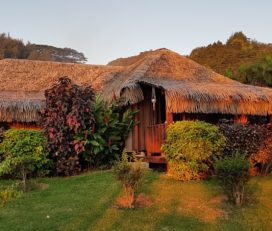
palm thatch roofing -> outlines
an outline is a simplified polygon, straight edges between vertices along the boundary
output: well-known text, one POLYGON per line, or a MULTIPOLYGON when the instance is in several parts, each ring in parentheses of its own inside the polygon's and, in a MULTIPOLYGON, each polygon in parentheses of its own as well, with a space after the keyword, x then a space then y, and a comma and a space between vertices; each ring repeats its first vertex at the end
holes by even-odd
POLYGON ((21 122, 34 122, 38 120, 39 116, 39 111, 45 106, 45 98, 44 93, 46 89, 50 88, 58 81, 59 77, 68 76, 75 83, 79 85, 91 85, 93 89, 99 92, 102 90, 104 85, 123 69, 122 67, 116 67, 96 65, 77 64, 54 62, 11 59, 0 60, 0 121, 5 121, 10 122, 14 121, 21 122))
POLYGON ((38 111, 44 107, 44 91, 49 88, 62 76, 69 76, 73 82, 79 85, 91 85, 95 90, 103 95, 104 99, 110 101, 114 92, 116 96, 124 97, 126 104, 135 104, 145 99, 141 87, 142 83, 162 89, 165 93, 166 101, 166 111, 177 113, 183 112, 192 113, 213 113, 236 114, 267 115, 272 113, 272 89, 247 85, 240 83, 218 74, 200 65, 193 61, 167 49, 160 49, 152 52, 135 63, 126 67, 78 64, 69 64, 43 61, 15 60, 8 59, 4 60, 0 60, 0 121, 12 121, 25 122, 36 121, 38 117, 38 111))
POLYGON ((263 87, 259 87, 243 84, 216 73, 209 69, 187 58, 167 49, 159 49, 151 53, 136 63, 127 67, 124 71, 120 73, 118 77, 107 87, 107 91, 114 91, 121 95, 126 99, 127 103, 133 104, 143 100, 143 93, 140 87, 141 84, 147 84, 164 90, 166 99, 166 111, 176 113, 186 112, 189 113, 220 113, 238 115, 236 114, 265 115, 272 114, 272 89, 263 87))

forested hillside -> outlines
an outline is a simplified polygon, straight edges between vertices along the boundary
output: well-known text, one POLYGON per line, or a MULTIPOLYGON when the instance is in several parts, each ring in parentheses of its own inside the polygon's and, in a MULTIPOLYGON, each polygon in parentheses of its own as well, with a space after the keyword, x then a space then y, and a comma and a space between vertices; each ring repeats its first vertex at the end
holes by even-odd
POLYGON ((69 48, 58 48, 53 46, 33 44, 29 42, 26 44, 21 40, 13 38, 3 32, 0 36, 0 59, 8 58, 21 59, 40 60, 51 61, 66 62, 79 63, 83 63, 87 61, 87 60, 83 53, 81 53, 73 49, 69 48))
POLYGON ((263 86, 272 86, 272 44, 266 44, 255 41, 248 38, 241 32, 237 32, 231 35, 225 44, 219 41, 204 47, 197 48, 193 50, 189 56, 190 58, 203 65, 210 68, 219 73, 244 83, 263 86))
MULTIPOLYGON (((266 44, 247 38, 247 36, 241 32, 237 32, 231 35, 225 44, 219 41, 204 47, 195 48, 188 57, 197 62, 221 74, 234 79, 243 83, 255 85, 272 87, 272 44, 266 44)), ((152 51, 145 51, 136 56, 133 56, 125 58, 119 58, 108 63, 108 65, 126 66, 134 63, 148 55, 152 51)))

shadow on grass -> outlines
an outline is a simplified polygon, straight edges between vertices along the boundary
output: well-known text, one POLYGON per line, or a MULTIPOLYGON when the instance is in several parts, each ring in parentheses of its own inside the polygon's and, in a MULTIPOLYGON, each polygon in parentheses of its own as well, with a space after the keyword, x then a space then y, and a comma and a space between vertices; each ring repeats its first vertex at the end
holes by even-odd
MULTIPOLYGON (((132 209, 120 208, 115 208, 114 204, 118 198, 122 193, 121 188, 119 193, 111 205, 105 210, 103 215, 88 229, 91 230, 102 231, 108 230, 112 231, 113 230, 119 230, 117 231, 126 230, 131 230, 135 231, 137 230, 141 231, 143 230, 147 231, 149 230, 153 230, 153 220, 154 222, 153 216, 154 212, 150 206, 144 206, 140 207, 136 205, 136 208, 132 209)), ((145 195, 149 197, 153 188, 153 184, 158 180, 160 175, 151 171, 146 173, 140 185, 139 186, 138 191, 139 195, 145 195)), ((152 201, 152 196, 150 198, 152 201)), ((121 187, 120 183, 119 187, 121 187)))
POLYGON ((255 180, 254 180, 250 182, 245 186, 245 192, 243 205, 246 206, 259 203, 260 202, 260 198, 258 196, 261 191, 260 183, 255 180))
POLYGON ((156 225, 154 229, 154 230, 171 231, 178 231, 201 230, 209 230, 209 225, 206 223, 201 221, 195 217, 191 217, 179 215, 177 214, 175 209, 171 209, 173 210, 168 214, 163 216, 160 220, 156 225))

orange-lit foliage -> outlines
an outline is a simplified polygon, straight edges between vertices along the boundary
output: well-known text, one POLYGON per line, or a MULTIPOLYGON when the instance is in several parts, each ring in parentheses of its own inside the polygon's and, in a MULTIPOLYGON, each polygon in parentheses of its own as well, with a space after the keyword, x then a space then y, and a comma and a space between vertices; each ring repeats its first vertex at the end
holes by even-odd
POLYGON ((191 53, 189 57, 200 64, 210 68, 218 73, 225 75, 232 78, 237 77, 237 80, 244 82, 242 76, 238 76, 241 69, 245 65, 250 65, 256 63, 262 57, 267 55, 271 55, 272 51, 271 45, 263 43, 258 42, 254 40, 248 39, 246 35, 241 32, 237 32, 231 35, 225 44, 219 41, 204 47, 195 48, 191 53))
POLYGON ((254 169, 259 168, 261 174, 263 175, 267 175, 271 172, 272 162, 272 136, 268 137, 267 138, 262 145, 262 146, 257 153, 251 156, 251 163, 256 166, 258 166, 254 169))

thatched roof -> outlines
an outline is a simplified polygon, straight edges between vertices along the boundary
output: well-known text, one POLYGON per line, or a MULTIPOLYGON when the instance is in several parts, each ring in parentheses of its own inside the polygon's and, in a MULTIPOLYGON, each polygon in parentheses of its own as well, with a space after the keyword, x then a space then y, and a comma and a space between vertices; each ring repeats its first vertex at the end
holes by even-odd
POLYGON ((263 115, 272 114, 272 89, 268 88, 251 86, 243 84, 218 74, 209 69, 202 66, 193 61, 167 49, 161 49, 155 51, 136 63, 130 66, 119 75, 108 87, 107 91, 115 91, 117 95, 122 95, 126 97, 127 102, 132 104, 143 100, 143 92, 141 91, 140 84, 143 83, 164 89, 166 97, 166 103, 167 111, 176 113, 180 112, 195 113, 213 113, 236 114, 242 114, 263 115))
POLYGON ((0 91, 11 91, 9 90, 18 91, 18 90, 25 91, 43 91, 49 88, 56 82, 57 82, 59 77, 64 76, 68 76, 75 83, 79 85, 92 85, 93 89, 99 90, 118 73, 125 69, 121 67, 115 67, 103 65, 97 65, 79 64, 67 63, 44 61, 23 60, 13 59, 5 59, 0 61, 0 91))
POLYGON ((30 122, 37 121, 39 117, 38 112, 44 105, 44 92, 40 91, 41 92, 33 91, 29 92, 21 91, 0 91, 0 121, 5 121, 9 122, 16 121, 30 122))
POLYGON ((44 91, 56 83, 59 77, 64 76, 69 76, 74 83, 81 85, 90 85, 97 91, 101 91, 103 86, 124 68, 117 67, 94 65, 63 63, 58 62, 38 61, 9 59, 0 60, 0 121, 9 121, 7 122, 15 121, 26 122, 37 121, 38 116, 38 112, 44 105, 44 91))
POLYGON ((143 100, 144 96, 140 86, 142 84, 146 84, 163 89, 166 97, 167 112, 210 113, 243 114, 262 115, 272 114, 272 89, 245 85, 218 74, 200 65, 193 61, 167 49, 160 49, 150 53, 134 64, 126 67, 78 64, 70 64, 41 61, 19 60, 0 60, 0 121, 36 121, 37 116, 37 111, 43 107, 44 96, 43 92, 50 87, 62 76, 69 76, 75 84, 84 85, 91 85, 96 91, 100 91, 106 100, 111 100, 113 92, 118 96, 123 96, 128 104, 133 104, 143 100))

